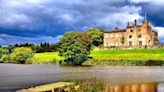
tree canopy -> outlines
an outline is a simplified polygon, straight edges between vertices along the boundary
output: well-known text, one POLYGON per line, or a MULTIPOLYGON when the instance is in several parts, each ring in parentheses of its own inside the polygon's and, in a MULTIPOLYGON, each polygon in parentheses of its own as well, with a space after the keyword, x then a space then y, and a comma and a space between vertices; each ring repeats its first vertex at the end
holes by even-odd
POLYGON ((72 64, 79 65, 83 63, 83 62, 87 60, 88 56, 88 55, 90 52, 91 45, 90 43, 90 39, 89 35, 88 35, 85 33, 81 32, 69 31, 70 32, 66 32, 62 38, 61 36, 60 42, 59 55, 64 57, 65 59, 64 61, 68 64, 72 64))
POLYGON ((103 44, 103 30, 98 28, 93 28, 89 29, 86 33, 90 36, 90 39, 92 46, 97 46, 95 47, 100 46, 103 44))
POLYGON ((23 64, 26 63, 26 60, 33 57, 34 55, 34 53, 32 49, 27 47, 18 47, 20 48, 15 48, 14 50, 10 55, 11 60, 15 63, 23 64))

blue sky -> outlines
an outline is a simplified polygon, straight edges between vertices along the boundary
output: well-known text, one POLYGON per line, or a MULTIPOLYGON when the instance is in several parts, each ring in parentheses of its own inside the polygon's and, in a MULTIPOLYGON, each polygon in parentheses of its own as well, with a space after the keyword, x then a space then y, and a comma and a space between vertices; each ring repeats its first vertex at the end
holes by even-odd
POLYGON ((85 31, 89 28, 93 27, 97 27, 102 28, 109 31, 115 28, 116 26, 120 28, 125 28, 128 21, 132 24, 135 18, 141 23, 144 18, 145 11, 148 15, 147 19, 151 22, 153 29, 158 32, 159 36, 159 42, 164 44, 164 15, 163 17, 164 11, 164 0, 0 0, 0 45, 6 45, 18 43, 23 43, 27 42, 36 44, 42 42, 47 42, 54 43, 58 42, 59 38, 66 32, 70 30, 81 31, 85 31))

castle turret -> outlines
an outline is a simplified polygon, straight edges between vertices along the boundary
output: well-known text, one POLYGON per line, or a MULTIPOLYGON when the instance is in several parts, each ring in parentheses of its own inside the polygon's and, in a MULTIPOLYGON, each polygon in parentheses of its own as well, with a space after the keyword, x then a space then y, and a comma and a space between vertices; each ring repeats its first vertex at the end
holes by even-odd
POLYGON ((134 22, 134 26, 138 25, 137 24, 137 20, 135 18, 134 22))

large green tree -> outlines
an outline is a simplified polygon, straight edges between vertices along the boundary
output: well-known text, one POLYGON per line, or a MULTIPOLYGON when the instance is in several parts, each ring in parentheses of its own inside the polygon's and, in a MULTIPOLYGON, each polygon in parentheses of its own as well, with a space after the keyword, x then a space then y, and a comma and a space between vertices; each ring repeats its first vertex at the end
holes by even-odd
POLYGON ((66 32, 63 37, 62 36, 60 40, 59 55, 64 57, 65 59, 64 61, 68 64, 80 65, 81 64, 85 61, 87 60, 88 56, 88 55, 90 52, 91 45, 90 44, 90 39, 89 35, 86 34, 86 33, 71 31, 67 32, 66 32))
POLYGON ((26 60, 32 58, 34 55, 34 53, 32 49, 27 47, 18 47, 20 48, 15 48, 14 50, 10 55, 10 57, 14 64, 15 63, 22 64, 26 63, 26 60))
POLYGON ((0 63, 7 62, 9 61, 9 50, 1 48, 0 49, 0 63))
POLYGON ((93 28, 89 29, 86 33, 90 36, 90 39, 92 46, 97 46, 95 47, 99 46, 102 46, 103 42, 103 37, 104 33, 103 35, 103 30, 98 28, 93 28))
POLYGON ((4 54, 9 54, 9 50, 1 48, 0 49, 0 57, 4 54))

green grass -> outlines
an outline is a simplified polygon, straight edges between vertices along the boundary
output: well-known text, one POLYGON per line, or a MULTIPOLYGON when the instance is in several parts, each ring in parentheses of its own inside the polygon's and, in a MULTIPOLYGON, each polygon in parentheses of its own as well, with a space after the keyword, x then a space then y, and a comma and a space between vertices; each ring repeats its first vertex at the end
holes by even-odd
POLYGON ((58 56, 58 52, 46 52, 42 53, 37 53, 34 55, 34 59, 33 63, 36 64, 42 64, 53 63, 57 64, 59 61, 63 59, 62 57, 58 56))
MULTIPOLYGON (((164 64, 164 49, 130 49, 128 50, 95 50, 91 52, 90 56, 91 58, 83 64, 88 65, 149 65, 153 64, 158 65, 164 64)), ((58 52, 47 52, 43 53, 36 53, 34 57, 35 57, 35 59, 33 63, 38 64, 42 64, 53 63, 57 64, 60 60, 63 60, 63 58, 59 56, 58 57, 58 52)))
POLYGON ((85 64, 107 65, 113 65, 117 64, 124 65, 139 65, 143 63, 145 64, 150 63, 150 64, 156 62, 154 61, 158 61, 159 64, 159 61, 163 63, 164 59, 164 49, 130 49, 128 50, 96 50, 92 51, 90 56, 92 57, 92 60, 87 61, 85 64))

